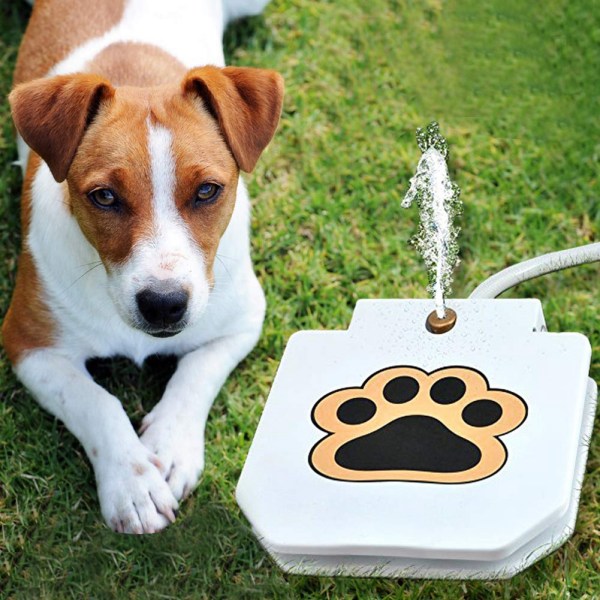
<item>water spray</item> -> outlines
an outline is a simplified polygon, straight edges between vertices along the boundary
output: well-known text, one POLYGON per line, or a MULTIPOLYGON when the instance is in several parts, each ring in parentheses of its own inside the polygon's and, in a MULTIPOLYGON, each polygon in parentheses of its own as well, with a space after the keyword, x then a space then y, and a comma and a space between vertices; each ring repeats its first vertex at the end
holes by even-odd
POLYGON ((428 327, 434 332, 439 332, 440 327, 446 331, 453 326, 456 315, 446 318, 445 297, 450 293, 454 270, 459 262, 457 237, 460 229, 454 224, 454 219, 461 212, 460 189, 450 178, 447 163, 449 149, 446 140, 441 134, 437 122, 432 122, 424 129, 417 129, 417 143, 423 153, 417 167, 415 175, 411 178, 409 189, 401 205, 404 208, 409 208, 415 200, 420 210, 420 222, 418 234, 411 240, 424 259, 429 278, 428 290, 433 296, 435 303, 435 315, 428 318, 428 327))

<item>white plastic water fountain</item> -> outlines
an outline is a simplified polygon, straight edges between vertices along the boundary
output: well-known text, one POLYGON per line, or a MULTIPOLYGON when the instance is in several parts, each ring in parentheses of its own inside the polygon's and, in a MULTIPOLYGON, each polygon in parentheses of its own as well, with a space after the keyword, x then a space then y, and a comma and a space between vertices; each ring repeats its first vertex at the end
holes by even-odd
POLYGON ((446 165, 447 146, 434 123, 417 135, 423 154, 405 202, 416 199, 421 209, 421 228, 416 240, 430 272, 433 300, 360 300, 347 331, 305 331, 294 334, 288 342, 237 488, 237 500, 258 538, 280 567, 291 573, 390 577, 509 578, 560 546, 573 533, 597 398, 597 385, 588 377, 592 348, 581 333, 548 333, 539 300, 499 300, 494 297, 519 282, 552 270, 600 259, 600 244, 540 257, 512 267, 488 280, 466 300, 445 301, 457 255, 456 234, 451 218, 458 207, 458 189, 449 180, 446 165))

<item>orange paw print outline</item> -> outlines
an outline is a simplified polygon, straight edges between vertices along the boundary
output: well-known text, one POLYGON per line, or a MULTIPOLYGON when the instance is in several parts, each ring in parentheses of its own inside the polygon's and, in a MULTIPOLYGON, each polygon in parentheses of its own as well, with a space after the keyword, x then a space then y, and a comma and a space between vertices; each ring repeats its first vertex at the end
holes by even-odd
POLYGON ((438 483, 468 483, 491 477, 502 468, 508 456, 506 447, 498 437, 516 429, 527 417, 527 405, 521 397, 507 390, 491 388, 485 376, 474 368, 458 366, 446 367, 428 373, 416 367, 397 366, 380 370, 369 377, 362 386, 339 389, 322 397, 313 408, 312 419, 315 425, 328 434, 313 447, 309 456, 309 464, 319 474, 332 479, 348 481, 412 481, 438 483))

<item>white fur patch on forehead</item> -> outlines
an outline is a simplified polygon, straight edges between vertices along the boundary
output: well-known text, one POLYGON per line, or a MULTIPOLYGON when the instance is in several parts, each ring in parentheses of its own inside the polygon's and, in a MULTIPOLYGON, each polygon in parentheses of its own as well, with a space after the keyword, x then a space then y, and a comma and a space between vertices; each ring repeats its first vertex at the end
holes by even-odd
POLYGON ((158 282, 166 282, 173 289, 186 291, 189 295, 187 321, 189 325, 199 318, 208 303, 210 285, 205 273, 204 258, 176 204, 176 162, 173 146, 173 133, 165 126, 153 124, 148 118, 146 124, 148 131, 148 149, 152 191, 151 224, 135 242, 130 256, 126 262, 113 270, 109 279, 109 293, 122 317, 134 327, 139 327, 140 319, 137 303, 137 296, 141 291, 156 286, 158 282))
POLYGON ((176 160, 173 148, 173 133, 163 125, 152 123, 148 117, 147 121, 152 193, 152 224, 148 237, 142 238, 135 248, 134 255, 140 262, 137 267, 148 276, 158 279, 171 278, 190 279, 195 277, 189 274, 194 267, 203 265, 203 256, 177 206, 175 197, 176 183, 176 160))
POLYGON ((155 225, 158 227, 175 216, 176 210, 174 204, 175 176, 175 159, 172 146, 173 138, 172 133, 162 125, 153 125, 148 118, 148 145, 150 161, 154 210, 155 208, 155 225))

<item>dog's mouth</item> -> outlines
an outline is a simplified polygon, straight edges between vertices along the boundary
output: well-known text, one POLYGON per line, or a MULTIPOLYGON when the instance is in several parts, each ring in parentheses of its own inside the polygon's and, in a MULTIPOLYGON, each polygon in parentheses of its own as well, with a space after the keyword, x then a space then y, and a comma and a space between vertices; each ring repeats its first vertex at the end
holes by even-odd
POLYGON ((155 325, 147 322, 138 315, 133 320, 129 322, 134 328, 146 334, 156 338, 167 338, 175 336, 182 332, 188 324, 188 319, 169 325, 167 324, 155 325))
POLYGON ((180 322, 175 326, 160 328, 151 327, 146 323, 141 324, 137 328, 141 330, 145 333, 153 337, 160 338, 165 338, 172 337, 182 332, 185 328, 187 324, 187 320, 186 322, 180 322))
POLYGON ((154 337, 161 338, 165 338, 172 337, 180 333, 183 329, 182 327, 181 329, 173 330, 168 330, 150 331, 146 330, 145 332, 154 337))

